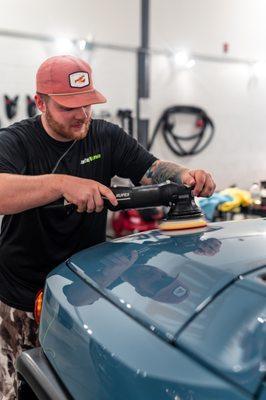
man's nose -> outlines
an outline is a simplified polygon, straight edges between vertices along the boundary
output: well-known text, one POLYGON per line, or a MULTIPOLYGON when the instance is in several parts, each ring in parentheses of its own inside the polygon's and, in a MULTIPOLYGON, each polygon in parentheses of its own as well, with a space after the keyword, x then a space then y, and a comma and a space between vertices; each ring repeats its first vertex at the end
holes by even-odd
POLYGON ((85 107, 80 107, 76 109, 76 111, 75 115, 76 119, 81 119, 88 118, 88 112, 85 107))

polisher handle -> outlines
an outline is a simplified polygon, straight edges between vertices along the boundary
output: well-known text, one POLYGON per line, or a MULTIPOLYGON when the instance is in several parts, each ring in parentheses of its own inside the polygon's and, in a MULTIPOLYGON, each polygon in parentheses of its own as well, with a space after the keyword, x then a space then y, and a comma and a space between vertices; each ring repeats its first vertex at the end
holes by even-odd
POLYGON ((186 202, 192 200, 191 188, 184 185, 180 185, 169 181, 164 183, 153 185, 148 185, 137 187, 111 187, 111 189, 115 195, 118 202, 118 206, 113 206, 107 198, 103 197, 105 206, 110 210, 114 211, 133 208, 140 208, 160 206, 170 206, 177 202, 186 202))
MULTIPOLYGON (((168 181, 164 183, 153 185, 148 185, 136 187, 127 187, 121 186, 111 187, 111 189, 115 195, 118 202, 118 206, 113 206, 107 198, 103 197, 105 207, 112 211, 125 210, 125 209, 140 208, 163 206, 173 206, 177 204, 179 205, 179 209, 190 209, 191 204, 195 205, 193 196, 191 192, 192 188, 185 185, 178 184, 173 182, 168 181)), ((45 208, 54 209, 65 207, 70 209, 74 209, 76 205, 64 202, 64 204, 47 205, 45 208)))

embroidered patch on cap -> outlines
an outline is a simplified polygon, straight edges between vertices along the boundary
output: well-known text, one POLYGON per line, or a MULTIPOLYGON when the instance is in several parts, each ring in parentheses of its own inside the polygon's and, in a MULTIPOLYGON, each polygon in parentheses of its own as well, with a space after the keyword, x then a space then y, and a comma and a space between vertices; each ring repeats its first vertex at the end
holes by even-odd
POLYGON ((85 72, 79 71, 81 72, 76 72, 69 75, 70 85, 71 87, 75 87, 80 88, 87 86, 90 84, 89 75, 87 72, 85 72))

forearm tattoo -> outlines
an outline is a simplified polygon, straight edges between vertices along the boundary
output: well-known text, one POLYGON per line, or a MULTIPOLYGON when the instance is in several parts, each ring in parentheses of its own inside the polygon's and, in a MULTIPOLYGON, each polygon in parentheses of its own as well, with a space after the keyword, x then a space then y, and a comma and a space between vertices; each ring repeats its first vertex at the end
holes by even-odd
POLYGON ((170 162, 158 160, 157 159, 147 171, 145 175, 144 176, 151 184, 155 184, 164 182, 168 180, 178 183, 182 183, 180 178, 181 172, 185 169, 183 166, 170 162))

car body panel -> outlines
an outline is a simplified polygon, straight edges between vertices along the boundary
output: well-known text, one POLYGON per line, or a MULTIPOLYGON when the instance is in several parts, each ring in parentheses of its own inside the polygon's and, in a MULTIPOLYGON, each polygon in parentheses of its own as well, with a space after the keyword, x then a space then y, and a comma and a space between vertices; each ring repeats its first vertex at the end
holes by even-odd
MULTIPOLYGON (((168 236, 165 232, 155 231, 131 236, 111 242, 105 243, 83 251, 70 258, 67 265, 101 293, 114 301, 120 308, 128 307, 127 312, 146 325, 153 325, 160 335, 171 340, 195 315, 222 290, 240 276, 262 266, 265 260, 266 235, 255 233, 254 223, 242 223, 242 230, 237 223, 213 224, 207 230, 194 233, 180 234, 174 237, 168 236), (169 280, 168 292, 164 288, 169 280), (237 257, 233 255, 233 251, 238 251, 237 257)), ((266 221, 260 219, 259 228, 266 229, 266 221)))
POLYGON ((250 290, 255 291, 260 294, 265 295, 266 291, 266 267, 262 268, 260 268, 254 272, 252 273, 246 274, 245 276, 241 276, 241 280, 238 284, 250 290))
POLYGON ((259 395, 258 400, 266 400, 266 384, 265 382, 262 386, 261 391, 259 395))
POLYGON ((40 341, 45 354, 73 397, 80 399, 116 400, 121 399, 180 399, 184 400, 251 399, 262 384, 265 352, 265 324, 258 325, 258 318, 264 318, 265 290, 264 281, 255 274, 264 274, 266 257, 266 219, 212 224, 206 229, 179 233, 173 237, 164 232, 156 231, 138 234, 96 246, 78 253, 55 269, 47 278, 40 330, 40 341), (229 347, 233 357, 230 359, 229 347), (251 372, 252 379, 247 375, 251 372))
MULTIPOLYGON (((208 399, 223 400, 246 400, 251 398, 248 394, 220 377, 207 368, 144 327, 123 311, 101 296, 90 306, 79 306, 70 304, 67 298, 63 293, 63 286, 79 279, 73 272, 63 266, 56 269, 56 273, 48 278, 45 293, 45 302, 42 314, 40 334, 40 340, 43 351, 61 380, 74 399, 85 400, 145 400, 149 399, 158 400, 180 399, 185 400, 204 400, 208 399)), ((79 280, 80 291, 85 290, 88 286, 85 282, 79 280)))
POLYGON ((237 284, 235 284, 228 288, 218 297, 204 310, 196 317, 177 339, 177 345, 187 349, 194 354, 211 365, 222 374, 232 381, 247 389, 251 394, 256 392, 266 372, 266 322, 266 295, 262 295, 244 288, 237 284))

